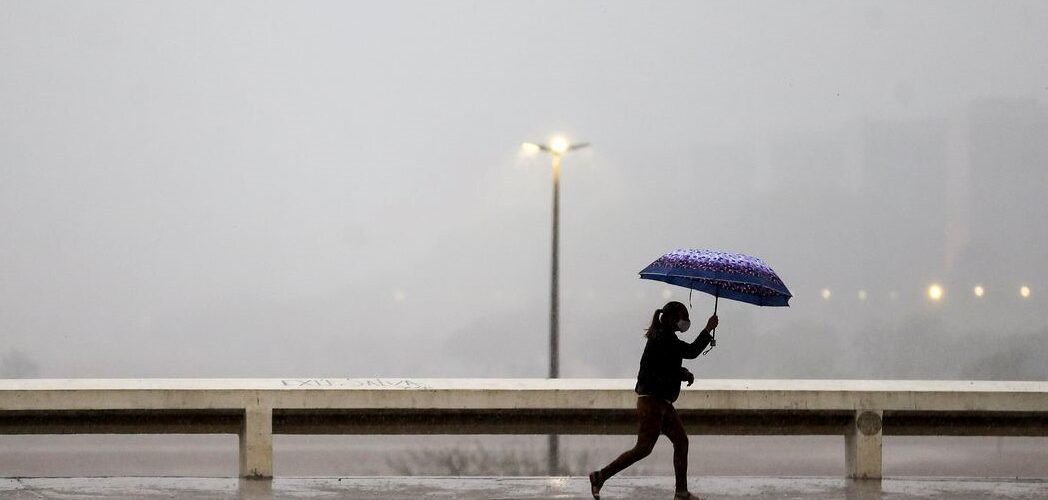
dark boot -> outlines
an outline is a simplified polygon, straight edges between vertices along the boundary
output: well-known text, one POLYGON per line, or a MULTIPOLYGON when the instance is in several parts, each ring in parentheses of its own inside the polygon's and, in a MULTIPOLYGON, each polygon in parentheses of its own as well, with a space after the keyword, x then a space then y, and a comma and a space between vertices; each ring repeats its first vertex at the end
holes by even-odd
POLYGON ((600 499, 600 491, 603 485, 603 479, 601 475, 600 471, 594 471, 589 474, 589 479, 591 486, 591 493, 594 499, 600 499))

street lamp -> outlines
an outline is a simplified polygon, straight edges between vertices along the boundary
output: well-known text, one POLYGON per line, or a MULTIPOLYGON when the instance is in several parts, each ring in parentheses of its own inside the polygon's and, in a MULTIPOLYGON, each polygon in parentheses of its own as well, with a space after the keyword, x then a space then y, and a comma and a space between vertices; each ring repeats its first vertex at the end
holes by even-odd
MULTIPOLYGON (((559 284, 558 280, 559 268, 559 192, 561 157, 569 152, 588 147, 588 143, 571 144, 567 138, 562 136, 555 136, 546 144, 524 143, 522 147, 524 151, 532 154, 542 151, 552 154, 553 186, 552 229, 551 285, 550 294, 550 348, 549 379, 559 378, 559 303, 558 292, 559 284)), ((549 475, 557 475, 559 468, 559 441, 557 435, 549 435, 548 459, 549 475)))

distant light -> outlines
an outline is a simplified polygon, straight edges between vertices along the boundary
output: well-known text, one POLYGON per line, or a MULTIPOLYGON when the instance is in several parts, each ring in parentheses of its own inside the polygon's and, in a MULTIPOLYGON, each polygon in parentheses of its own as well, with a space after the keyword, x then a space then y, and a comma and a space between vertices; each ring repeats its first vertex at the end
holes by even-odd
POLYGON ((661 294, 663 299, 667 299, 667 300, 671 298, 673 294, 671 290, 667 288, 668 289, 663 289, 662 293, 661 294))
POLYGON ((393 300, 397 302, 403 302, 406 298, 406 293, 402 290, 398 290, 394 292, 393 296, 393 300))
POLYGON ((868 294, 866 290, 862 289, 860 289, 857 295, 859 300, 862 301, 866 301, 868 297, 868 294))
POLYGON ((977 285, 973 288, 973 292, 976 297, 983 297, 985 293, 984 289, 981 285, 977 285))
POLYGON ((552 138, 549 144, 549 147, 552 152, 559 155, 566 153, 570 147, 570 143, 565 137, 561 136, 557 136, 552 138))
POLYGON ((829 300, 831 297, 831 292, 828 288, 824 288, 821 292, 821 295, 824 300, 829 300))
POLYGON ((524 154, 529 155, 534 155, 538 153, 541 149, 539 145, 532 143, 526 143, 521 144, 521 149, 524 154))
POLYGON ((889 299, 893 301, 897 299, 898 297, 898 292, 893 290, 889 292, 889 299))
POLYGON ((1029 298, 1031 294, 1031 289, 1027 286, 1023 285, 1020 289, 1020 296, 1023 298, 1029 298))
POLYGON ((944 294, 944 290, 942 286, 938 284, 931 284, 927 290, 927 294, 930 299, 934 301, 939 301, 943 298, 944 294))

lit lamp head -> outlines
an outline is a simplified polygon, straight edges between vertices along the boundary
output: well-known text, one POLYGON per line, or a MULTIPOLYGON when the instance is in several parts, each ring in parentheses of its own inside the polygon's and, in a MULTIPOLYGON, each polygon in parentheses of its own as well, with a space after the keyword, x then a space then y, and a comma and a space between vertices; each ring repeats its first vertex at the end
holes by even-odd
POLYGON ((535 155, 542 150, 542 147, 536 144, 532 143, 524 142, 521 147, 522 152, 529 156, 535 155))
POLYGON ((571 145, 569 141, 565 137, 561 136, 557 136, 552 138, 549 144, 549 150, 554 154, 558 155, 562 155, 567 152, 571 149, 571 145))
POLYGON ((555 136, 550 140, 548 144, 539 144, 526 142, 522 144, 521 149, 523 153, 530 156, 536 154, 541 151, 547 152, 555 156, 561 156, 571 151, 588 147, 589 143, 582 143, 572 144, 565 136, 555 136))

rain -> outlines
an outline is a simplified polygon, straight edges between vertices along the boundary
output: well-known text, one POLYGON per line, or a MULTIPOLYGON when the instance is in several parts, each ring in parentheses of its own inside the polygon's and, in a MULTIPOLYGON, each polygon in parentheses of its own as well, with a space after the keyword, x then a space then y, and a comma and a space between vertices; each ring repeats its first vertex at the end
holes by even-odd
MULTIPOLYGON (((444 2, 4 2, 0 14, 0 378, 546 378, 549 367, 551 177, 549 156, 521 147, 560 138, 590 146, 564 155, 560 178, 559 375, 564 378, 635 378, 652 312, 671 299, 689 304, 688 290, 637 277, 656 257, 679 248, 711 248, 761 256, 794 294, 788 307, 764 308, 721 300, 716 349, 686 366, 700 379, 1048 380, 1048 50, 1048 4, 1037 2, 706 2, 444 2)), ((275 445, 293 475, 535 475, 543 466, 545 437, 476 435, 461 439, 442 436, 278 436, 275 445)), ((0 475, 224 475, 236 462, 236 437, 100 436, 0 436, 0 475), (74 457, 87 450, 100 460, 79 466, 74 457)), ((833 475, 843 471, 836 442, 819 438, 697 436, 692 470, 724 475, 833 475), (799 463, 787 451, 803 441, 818 451, 799 463), (746 471, 755 455, 769 460, 746 471)), ((919 470, 918 475, 975 475, 977 461, 930 462, 946 449, 999 457, 989 475, 1044 474, 1044 438, 904 439, 885 470, 919 470)), ((564 437, 565 466, 581 475, 633 443, 630 436, 564 437)), ((662 441, 637 475, 672 475, 669 443, 662 441)), ((713 296, 691 296, 692 321, 699 327, 713 310, 713 296)))

